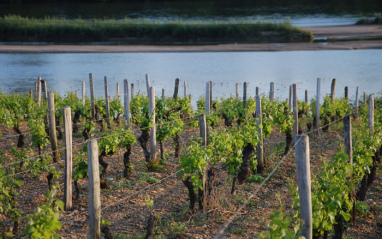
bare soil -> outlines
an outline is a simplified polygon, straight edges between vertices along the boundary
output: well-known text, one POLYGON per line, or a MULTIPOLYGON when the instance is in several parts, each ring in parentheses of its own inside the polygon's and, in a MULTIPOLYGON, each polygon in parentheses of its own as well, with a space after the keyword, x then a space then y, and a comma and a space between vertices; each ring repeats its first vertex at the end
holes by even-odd
MULTIPOLYGON (((101 191, 102 218, 110 222, 110 229, 115 238, 143 238, 146 232, 146 227, 150 214, 156 215, 158 220, 154 238, 213 238, 217 231, 258 188, 261 182, 247 182, 242 185, 237 185, 237 192, 234 196, 230 194, 232 178, 219 164, 215 168, 215 175, 214 188, 208 201, 209 205, 207 212, 198 211, 189 212, 188 193, 180 178, 176 176, 180 161, 173 156, 172 140, 168 140, 165 144, 166 161, 159 168, 156 172, 148 172, 146 168, 142 150, 137 143, 133 148, 131 159, 134 169, 131 179, 123 179, 123 150, 119 149, 117 153, 105 159, 110 164, 106 178, 110 184, 110 188, 101 191), (153 200, 153 208, 147 205, 148 200, 153 200)), ((292 199, 288 191, 290 183, 294 183, 296 179, 296 170, 294 152, 293 150, 283 161, 278 170, 250 201, 246 205, 225 231, 223 238, 257 238, 259 233, 265 229, 265 224, 271 212, 279 208, 278 194, 287 213, 292 216, 291 203, 292 199)), ((382 238, 382 186, 381 171, 379 167, 377 178, 367 195, 368 212, 364 214, 357 213, 357 225, 348 225, 346 232, 347 238, 382 238)), ((88 195, 87 178, 79 181, 82 192, 79 200, 73 200, 73 207, 71 211, 60 212, 60 220, 62 224, 62 228, 59 234, 62 238, 86 238, 88 234, 88 195)), ((312 178, 316 175, 322 158, 331 158, 337 151, 340 141, 343 141, 341 123, 331 126, 330 132, 322 133, 318 136, 310 135, 310 147, 312 178)), ((20 189, 20 195, 17 200, 23 215, 30 213, 46 201, 45 193, 48 189, 46 174, 35 176, 26 174, 22 177, 23 185, 20 189)), ((265 155, 268 165, 263 175, 264 179, 282 158, 280 154, 284 152, 285 142, 285 136, 275 130, 265 142, 265 155)), ((5 138, 16 134, 2 125, 0 129, 3 136, 0 140, 2 151, 6 152, 16 146, 17 138, 5 138)), ((187 128, 181 136, 182 149, 188 141, 199 134, 198 130, 194 128, 187 128)), ((12 223, 10 219, 1 214, 0 233, 10 229, 12 223)), ((74 137, 77 151, 85 139, 80 137, 74 137)), ((64 162, 56 166, 58 171, 63 172, 64 162)), ((64 178, 62 174, 58 181, 63 189, 64 178)), ((58 199, 63 199, 63 192, 59 190, 58 199)), ((28 128, 24 125, 23 131, 28 133, 28 128)), ((26 141, 30 143, 30 136, 26 135, 26 141)), ((25 220, 20 227, 25 228, 25 220)), ((63 141, 58 141, 62 148, 63 141)), ((136 129, 136 135, 141 133, 136 129)))

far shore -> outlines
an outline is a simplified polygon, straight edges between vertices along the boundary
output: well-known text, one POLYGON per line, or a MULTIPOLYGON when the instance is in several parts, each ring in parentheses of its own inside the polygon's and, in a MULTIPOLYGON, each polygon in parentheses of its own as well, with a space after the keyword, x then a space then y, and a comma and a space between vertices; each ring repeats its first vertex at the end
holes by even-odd
POLYGON ((347 26, 309 27, 303 29, 312 32, 316 40, 321 38, 324 42, 308 43, 271 43, 249 44, 228 44, 206 45, 61 45, 53 45, 49 44, 45 45, 32 45, 24 44, 20 45, 12 44, 6 44, 0 45, 0 53, 111 53, 162 52, 229 52, 252 51, 287 51, 310 50, 345 50, 368 49, 382 49, 382 25, 349 25, 347 26))

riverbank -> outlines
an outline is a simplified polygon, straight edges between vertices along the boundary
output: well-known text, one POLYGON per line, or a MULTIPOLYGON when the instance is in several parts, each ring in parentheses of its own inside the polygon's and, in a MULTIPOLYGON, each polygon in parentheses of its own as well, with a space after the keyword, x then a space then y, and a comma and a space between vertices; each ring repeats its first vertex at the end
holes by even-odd
POLYGON ((316 39, 322 39, 323 42, 307 43, 273 43, 251 44, 222 44, 200 45, 178 45, 174 46, 158 45, 28 45, 24 44, 0 45, 0 53, 98 53, 145 52, 229 52, 252 51, 286 51, 309 50, 345 50, 368 49, 382 49, 382 26, 368 25, 350 25, 348 26, 336 26, 303 28, 304 30, 311 31, 316 39))

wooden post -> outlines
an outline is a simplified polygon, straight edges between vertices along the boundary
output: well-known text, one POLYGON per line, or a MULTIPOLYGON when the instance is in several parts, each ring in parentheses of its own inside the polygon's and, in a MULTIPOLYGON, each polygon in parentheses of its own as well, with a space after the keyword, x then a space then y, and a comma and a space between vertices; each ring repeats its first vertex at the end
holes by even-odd
POLYGON ((334 103, 335 97, 336 83, 336 79, 334 79, 332 80, 331 89, 331 103, 334 103))
POLYGON ((155 160, 156 156, 156 130, 155 111, 155 87, 150 87, 149 102, 149 112, 150 116, 152 119, 152 127, 150 131, 150 156, 151 160, 155 160))
POLYGON ((274 98, 274 82, 271 82, 270 85, 270 95, 269 93, 270 102, 273 102, 274 98))
POLYGON ((359 98, 359 87, 356 88, 356 92, 355 107, 355 113, 354 118, 356 119, 358 116, 359 98))
POLYGON ((33 90, 31 88, 29 91, 29 97, 33 99, 33 90))
MULTIPOLYGON (((297 97, 297 85, 295 84, 292 85, 293 99, 293 117, 294 121, 293 128, 293 139, 295 139, 295 136, 298 135, 298 114, 297 97)), ((296 143, 296 141, 293 142, 296 143)))
POLYGON ((149 97, 151 84, 150 82, 149 75, 147 74, 145 75, 146 79, 146 83, 147 93, 147 97, 149 97))
POLYGON ((236 98, 239 99, 239 83, 236 83, 236 98))
MULTIPOLYGON (((351 118, 348 114, 347 116, 345 116, 343 121, 344 127, 344 138, 345 148, 345 152, 349 157, 349 164, 351 165, 353 164, 352 155, 352 133, 351 118)), ((354 200, 353 207, 351 213, 352 216, 351 217, 352 224, 355 225, 356 221, 355 205, 355 201, 354 200)), ((355 199, 355 193, 354 188, 353 188, 350 194, 350 199, 355 199)), ((351 172, 351 174, 351 179, 353 176, 351 172)))
POLYGON ((205 114, 208 115, 210 114, 210 85, 208 81, 206 84, 206 88, 205 103, 205 114))
POLYGON ((260 95, 259 94, 259 87, 256 87, 256 96, 260 95))
POLYGON ((104 79, 105 91, 105 97, 106 113, 106 120, 108 128, 111 129, 111 123, 110 114, 109 101, 108 84, 107 78, 105 75, 104 79))
POLYGON ((297 144, 295 149, 297 172, 298 189, 299 193, 300 211, 300 218, 302 227, 300 235, 308 239, 312 239, 312 229, 313 231, 312 222, 312 215, 311 192, 311 188, 310 165, 309 140, 308 135, 295 135, 295 141, 297 144))
MULTIPOLYGON (((202 139, 202 146, 207 146, 207 130, 206 119, 205 114, 201 114, 199 117, 200 136, 202 139)), ((206 190, 207 186, 206 184, 207 172, 207 165, 204 169, 203 177, 202 178, 203 196, 203 211, 206 212, 207 210, 207 196, 208 190, 206 190)))
POLYGON ((244 82, 243 87, 243 108, 247 107, 246 106, 247 92, 247 82, 244 82))
POLYGON ((129 92, 129 88, 128 90, 129 83, 127 79, 125 79, 124 82, 124 114, 126 122, 126 126, 129 127, 130 127, 130 105, 129 92))
POLYGON ((56 131, 55 109, 54 96, 54 92, 49 92, 48 103, 49 130, 49 134, 50 138, 51 146, 53 153, 53 161, 55 162, 59 162, 60 158, 58 147, 56 131))
POLYGON ((186 99, 187 95, 187 81, 184 81, 184 96, 186 99))
POLYGON ((38 81, 36 81, 35 84, 35 97, 37 103, 38 101, 38 81))
POLYGON ((72 125, 71 108, 67 106, 63 108, 64 125, 65 135, 65 175, 64 196, 65 210, 67 211, 72 209, 72 125))
POLYGON ((345 90, 345 96, 344 94, 345 99, 348 99, 348 88, 346 85, 345 90))
POLYGON ((174 100, 177 100, 179 88, 179 78, 176 78, 175 81, 175 85, 174 92, 173 96, 174 100))
POLYGON ((131 102, 134 98, 134 84, 131 84, 131 102))
POLYGON ((319 78, 317 78, 317 85, 316 102, 316 115, 314 127, 317 129, 319 128, 320 112, 320 93, 321 79, 319 78))
POLYGON ((165 90, 166 89, 162 88, 162 100, 165 100, 165 90))
POLYGON ((47 85, 46 80, 41 80, 41 84, 43 96, 43 101, 46 103, 48 96, 47 85))
POLYGON ((257 125, 259 137, 259 142, 257 145, 257 160, 258 164, 257 169, 257 173, 262 174, 262 173, 264 169, 263 148, 262 126, 262 116, 261 103, 261 99, 259 95, 257 95, 256 98, 256 111, 257 125))
POLYGON ((41 106, 41 98, 42 90, 41 81, 41 77, 39 77, 38 80, 38 95, 37 100, 38 106, 41 106))
POLYGON ((210 106, 210 111, 212 108, 212 100, 213 102, 212 93, 212 81, 209 81, 210 86, 209 87, 210 91, 209 95, 210 99, 209 98, 210 106))
POLYGON ((116 83, 116 95, 119 100, 120 98, 120 84, 118 83, 116 83))
POLYGON ((369 113, 369 121, 368 119, 370 131, 372 134, 374 131, 374 94, 370 94, 369 97, 369 105, 368 109, 369 113))
POLYGON ((88 182, 89 200, 89 239, 97 239, 101 238, 101 212, 100 189, 100 177, 99 172, 98 149, 97 139, 91 139, 93 140, 88 141, 87 145, 88 151, 88 173, 89 178, 88 182))
POLYGON ((78 97, 78 90, 75 90, 75 95, 77 99, 78 97))
POLYGON ((199 117, 199 124, 200 132, 200 136, 202 139, 202 145, 205 146, 207 145, 207 133, 206 118, 205 114, 200 114, 199 117))
POLYGON ((82 102, 83 106, 85 106, 86 100, 86 96, 85 85, 85 81, 82 81, 82 102))
POLYGON ((305 101, 307 105, 306 111, 306 115, 308 115, 309 110, 309 106, 308 102, 309 104, 308 99, 308 90, 305 90, 305 101))
POLYGON ((288 98, 289 102, 289 109, 292 110, 292 99, 293 95, 291 94, 293 94, 292 89, 292 85, 290 85, 289 90, 289 100, 288 98))
POLYGON ((91 73, 89 73, 89 81, 90 91, 91 101, 91 105, 92 109, 91 107, 92 120, 95 120, 96 116, 95 118, 95 96, 94 85, 93 74, 91 73))

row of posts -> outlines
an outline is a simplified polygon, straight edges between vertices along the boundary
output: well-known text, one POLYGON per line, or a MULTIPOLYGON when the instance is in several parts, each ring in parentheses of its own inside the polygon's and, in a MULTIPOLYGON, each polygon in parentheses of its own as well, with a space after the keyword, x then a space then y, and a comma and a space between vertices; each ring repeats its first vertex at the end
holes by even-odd
MULTIPOLYGON (((293 97, 293 116, 295 120, 293 131, 294 141, 296 145, 296 158, 299 190, 300 196, 301 220, 305 221, 302 233, 307 238, 311 238, 312 225, 311 227, 311 210, 309 148, 309 137, 306 135, 298 135, 297 85, 293 84, 290 89, 293 97)), ((89 228, 90 238, 100 238, 100 226, 101 212, 100 197, 98 151, 97 140, 90 140, 88 143, 88 156, 89 162, 88 166, 89 176, 89 228)), ((72 130, 71 107, 64 107, 63 111, 65 134, 65 179, 64 194, 65 210, 71 210, 72 206, 72 130)), ((48 99, 48 112, 51 144, 53 153, 53 159, 55 163, 59 161, 55 121, 54 92, 47 93, 46 81, 42 81, 40 77, 37 86, 37 94, 38 104, 41 105, 41 93, 44 92, 44 97, 48 99)), ((150 141, 151 157, 155 159, 156 146, 155 137, 155 87, 151 86, 149 76, 146 74, 146 83, 149 100, 149 112, 153 120, 150 141)), ((258 94, 258 89, 257 87, 256 104, 256 115, 258 127, 258 132, 260 140, 257 146, 257 156, 259 173, 263 168, 263 154, 262 125, 261 99, 258 94)), ((208 82, 206 86, 205 109, 205 113, 199 117, 200 133, 203 145, 207 145, 207 130, 205 114, 209 114, 210 112, 212 89, 212 82, 208 82)), ((351 140, 351 118, 347 115, 344 120, 344 129, 346 152, 349 155, 350 163, 352 163, 351 140)), ((130 108, 129 85, 128 80, 124 79, 124 94, 125 118, 128 127, 130 124, 130 108)), ((374 95, 370 95, 369 100, 369 123, 371 132, 374 127, 374 95)), ((92 108, 92 115, 95 119, 95 109, 94 111, 95 100, 93 76, 89 73, 89 78, 92 108)), ((317 79, 317 101, 316 115, 319 116, 320 79, 317 79)), ((105 90, 106 111, 109 112, 108 107, 109 100, 107 82, 107 77, 104 78, 105 90)), ((243 102, 245 108, 247 96, 247 82, 244 83, 243 102)), ((179 79, 176 78, 174 94, 174 98, 177 97, 179 85, 179 79)), ((331 95, 333 103, 335 96, 335 78, 332 83, 331 95)), ((274 100, 274 83, 271 83, 270 100, 274 100)), ((85 104, 85 82, 82 82, 82 90, 83 104, 85 104)), ((358 88, 357 86, 356 99, 356 113, 358 105, 358 88)), ((134 95, 134 85, 131 83, 131 95, 134 95)), ((236 84, 236 96, 238 99, 238 84, 236 84)), ((117 86, 117 94, 119 97, 119 83, 117 86)), ((184 94, 187 95, 186 81, 184 94)), ((205 196, 202 203, 207 205, 205 196)), ((347 86, 345 89, 345 97, 347 97, 347 86)), ((305 91, 305 99, 307 102, 307 91, 305 91)), ((207 182, 203 177, 203 186, 207 182)), ((107 120, 108 127, 110 127, 110 120, 107 120)), ((355 214, 352 219, 355 220, 355 214)))

